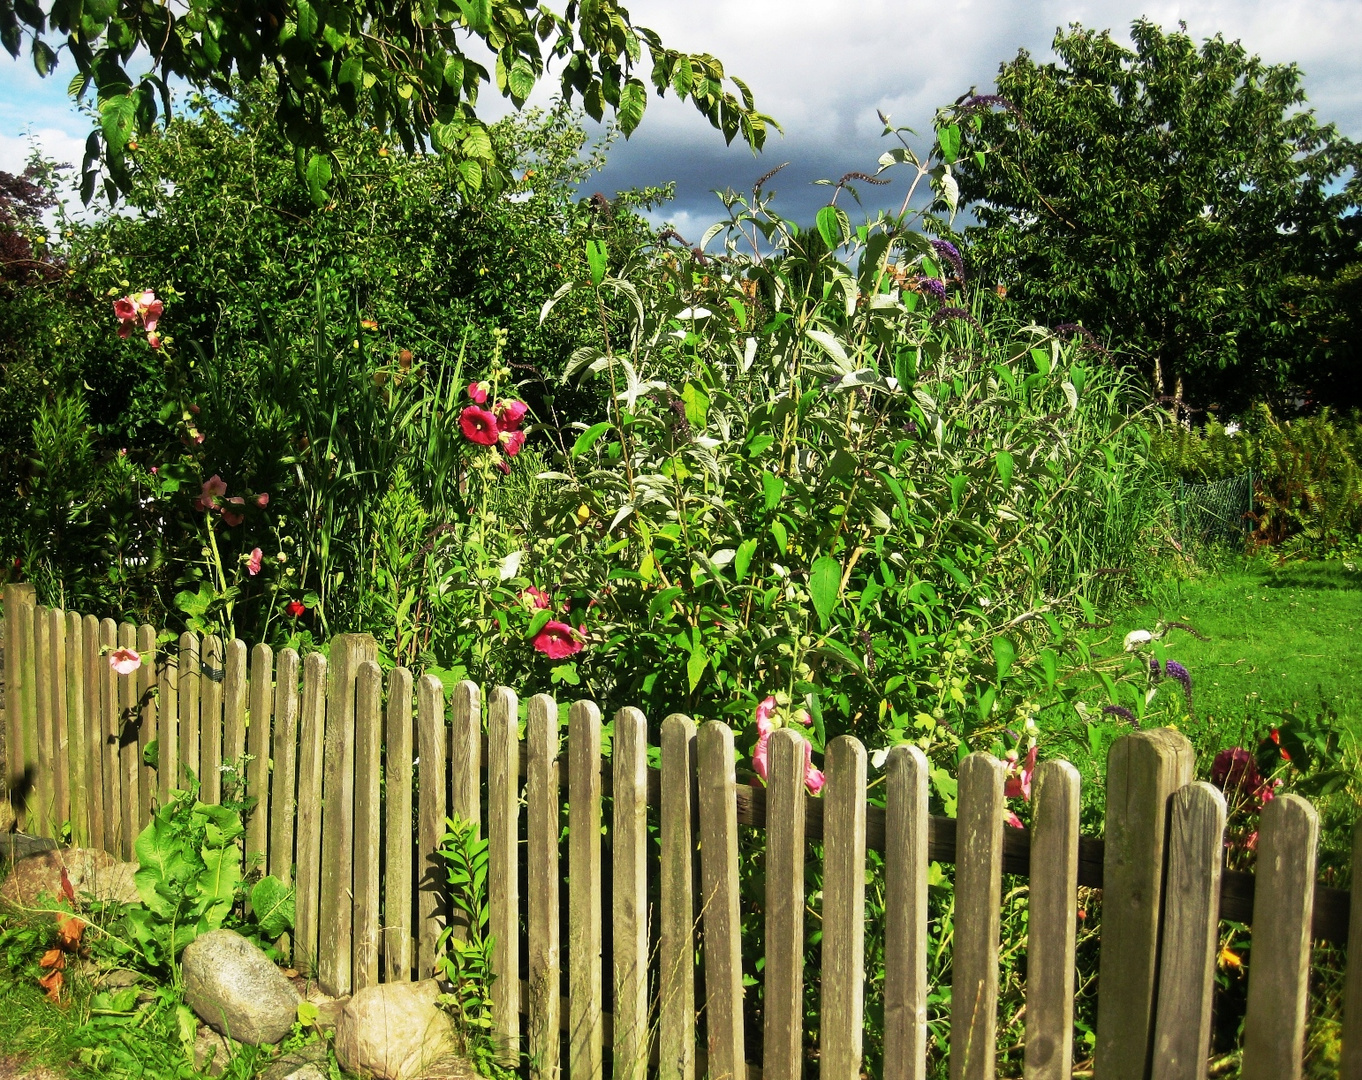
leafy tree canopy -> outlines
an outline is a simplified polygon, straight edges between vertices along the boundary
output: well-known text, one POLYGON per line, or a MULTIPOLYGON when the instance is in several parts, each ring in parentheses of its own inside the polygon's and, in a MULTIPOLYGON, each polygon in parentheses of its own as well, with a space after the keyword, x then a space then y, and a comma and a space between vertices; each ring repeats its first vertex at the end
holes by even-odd
POLYGON ((40 76, 53 72, 64 49, 76 65, 69 92, 79 100, 93 90, 99 122, 86 144, 81 192, 88 203, 101 179, 111 200, 132 187, 129 154, 171 103, 166 80, 179 77, 195 88, 229 94, 234 73, 250 83, 273 71, 279 121, 315 201, 324 203, 335 163, 322 114, 333 103, 354 117, 363 110, 381 130, 394 132, 409 152, 427 143, 457 159, 462 190, 503 187, 508 176, 478 111, 479 91, 494 79, 497 91, 520 107, 555 59, 565 100, 578 94, 587 113, 599 121, 609 108, 626 136, 639 124, 647 104, 648 88, 637 73, 647 46, 653 87, 660 97, 669 89, 691 102, 730 141, 739 135, 756 150, 762 146, 770 119, 757 111, 749 88, 735 77, 729 90, 721 61, 708 54, 690 54, 667 48, 654 31, 632 25, 627 10, 612 0, 569 0, 563 14, 524 0, 250 0, 232 5, 206 0, 0 0, 0 40, 16 58, 27 46, 40 76), (151 72, 134 78, 129 69, 150 57, 151 72), (476 60, 484 49, 495 58, 493 74, 476 60))
POLYGON ((1299 275, 1330 277, 1355 258, 1358 248, 1359 147, 1307 110, 1298 67, 1267 64, 1217 35, 1198 46, 1183 32, 1166 33, 1143 19, 1133 25, 1134 51, 1076 23, 1053 40, 1058 62, 1038 65, 1025 50, 998 72, 996 97, 971 97, 956 107, 968 117, 957 171, 962 199, 975 202, 971 261, 1027 315, 1049 324, 1080 323, 1134 353, 1171 395, 1181 383, 1196 404, 1240 405, 1254 396, 1291 390, 1302 383, 1298 365, 1316 343, 1299 306, 1299 275))

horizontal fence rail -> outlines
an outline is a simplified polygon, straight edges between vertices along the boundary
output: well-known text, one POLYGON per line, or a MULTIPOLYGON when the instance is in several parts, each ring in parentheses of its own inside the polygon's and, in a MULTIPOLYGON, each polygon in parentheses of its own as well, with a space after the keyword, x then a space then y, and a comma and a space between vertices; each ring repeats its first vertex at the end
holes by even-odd
POLYGON ((257 801, 246 823, 243 858, 296 887, 296 928, 279 946, 331 994, 434 975, 443 932, 466 940, 470 930, 450 903, 438 848, 451 815, 488 840, 488 932, 494 936, 493 1028, 510 1065, 525 1053, 531 1078, 631 1080, 745 1076, 759 1042, 762 1076, 797 1078, 815 1053, 821 1078, 857 1080, 863 1071, 866 853, 884 856, 884 1078, 920 1080, 927 1064, 928 864, 955 864, 955 917, 949 1023, 952 1080, 995 1075, 1002 876, 1030 878, 1025 1035, 1026 1077, 1067 1078, 1072 1068, 1078 887, 1103 888, 1096 1061, 1102 1079, 1205 1076, 1219 921, 1253 923, 1244 1071, 1256 1077, 1300 1075, 1312 940, 1349 945, 1343 1075, 1362 1078, 1362 1003, 1353 1002, 1362 934, 1349 935, 1352 896, 1314 884, 1315 811, 1304 798, 1279 796, 1262 813, 1257 876, 1224 869, 1224 795, 1193 780, 1191 744, 1170 729, 1121 737, 1108 756, 1105 837, 1078 835, 1079 774, 1065 761, 1037 768, 1031 830, 1004 825, 1004 765, 982 752, 961 762, 957 819, 928 814, 928 761, 916 747, 895 747, 886 761, 882 806, 868 802, 866 750, 850 736, 831 740, 825 751, 826 786, 817 798, 804 791, 804 739, 785 728, 770 737, 768 788, 737 782, 733 734, 723 723, 618 711, 606 756, 598 707, 494 690, 380 669, 372 637, 340 634, 324 656, 186 633, 159 646, 156 630, 41 608, 23 585, 5 587, 6 750, 10 798, 25 829, 132 858, 133 841, 160 803, 195 774, 206 802, 231 789, 257 801), (739 862, 755 846, 764 866, 762 1009, 754 1015, 743 980, 758 958, 743 955, 739 862), (821 966, 805 970, 806 870, 821 857, 821 966), (807 1044, 806 979, 818 989, 817 1047, 807 1044), (109 663, 115 648, 135 648, 143 663, 126 675, 109 663))

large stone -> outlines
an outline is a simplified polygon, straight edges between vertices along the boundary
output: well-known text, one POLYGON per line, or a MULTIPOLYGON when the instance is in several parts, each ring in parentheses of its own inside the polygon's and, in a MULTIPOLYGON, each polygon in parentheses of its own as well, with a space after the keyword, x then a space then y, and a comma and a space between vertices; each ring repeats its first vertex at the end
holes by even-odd
POLYGON ((436 1004, 440 989, 433 979, 415 983, 391 983, 363 988, 352 995, 342 1011, 336 1028, 334 1046, 338 1062, 348 1071, 377 1080, 414 1080, 437 1064, 455 1056, 457 1049, 450 1017, 436 1004))
POLYGON ((138 868, 136 863, 124 862, 101 850, 75 848, 48 851, 20 859, 0 887, 0 899, 22 907, 37 906, 45 895, 51 901, 63 896, 61 874, 64 867, 73 892, 79 900, 116 901, 123 903, 140 903, 133 876, 138 868))
POLYGON ((234 930, 216 930, 200 936, 185 949, 181 960, 186 1001, 198 1016, 217 1031, 235 1041, 257 1045, 277 1043, 287 1034, 295 1021, 300 997, 292 985, 262 951, 234 930))

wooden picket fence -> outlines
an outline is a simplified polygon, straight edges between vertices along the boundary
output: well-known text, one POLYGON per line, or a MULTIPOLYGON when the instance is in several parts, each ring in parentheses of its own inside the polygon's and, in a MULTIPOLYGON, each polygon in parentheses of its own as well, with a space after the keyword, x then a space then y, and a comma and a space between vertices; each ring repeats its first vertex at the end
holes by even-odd
POLYGON ((649 767, 648 720, 630 707, 614 715, 609 758, 602 759, 602 715, 589 700, 571 704, 564 734, 557 702, 540 694, 521 707, 513 690, 458 683, 448 703, 438 679, 379 669, 372 637, 340 634, 326 657, 184 633, 174 648, 158 648, 156 630, 36 607, 29 586, 5 587, 6 742, 12 798, 28 829, 128 857, 155 804, 192 768, 209 802, 221 793, 223 765, 244 760, 246 792, 259 800, 245 832, 245 855, 297 887, 294 964, 311 966, 327 993, 431 976, 447 912, 435 852, 448 814, 484 825, 489 843, 488 902, 495 947, 494 1025, 510 1060, 523 1053, 533 1080, 647 1080, 799 1079, 805 1067, 805 876, 810 841, 822 841, 819 1073, 823 1080, 860 1080, 863 1064, 866 850, 883 853, 885 889, 884 1080, 921 1080, 928 1060, 928 863, 956 865, 949 1043, 951 1080, 990 1080, 995 1074, 1002 874, 1030 875, 1026 956, 1025 1077, 1052 1080, 1071 1076, 1078 886, 1103 888, 1095 1075, 1104 1080, 1205 1077, 1220 918, 1250 922, 1254 933, 1241 1075, 1259 1080, 1301 1076, 1312 941, 1348 942, 1343 1077, 1362 1080, 1362 938, 1362 902, 1315 883, 1316 811, 1302 797, 1277 797, 1261 813, 1256 876, 1224 870, 1225 799, 1213 785, 1193 782, 1193 752, 1186 738, 1167 728, 1120 737, 1108 757, 1105 838, 1080 837, 1078 771, 1058 759, 1037 766, 1031 829, 1005 827, 1004 764, 980 752, 960 763, 957 819, 928 814, 929 763, 915 747, 889 752, 882 807, 867 803, 867 751, 850 736, 829 742, 822 797, 805 794, 803 741, 788 728, 772 734, 767 788, 737 783, 732 731, 673 714, 660 723, 659 768, 649 767), (749 1062, 740 925, 739 827, 764 829, 765 944, 760 1065, 749 1062), (130 676, 113 673, 105 654, 124 644, 151 660, 130 676), (649 843, 650 807, 661 855, 649 843), (154 740, 156 768, 143 761, 154 740))

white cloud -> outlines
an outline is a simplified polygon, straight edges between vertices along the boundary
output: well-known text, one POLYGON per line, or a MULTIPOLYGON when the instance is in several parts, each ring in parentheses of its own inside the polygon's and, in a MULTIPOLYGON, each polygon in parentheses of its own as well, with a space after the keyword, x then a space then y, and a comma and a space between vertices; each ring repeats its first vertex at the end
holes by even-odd
POLYGON ((85 138, 76 136, 66 129, 51 127, 34 127, 21 134, 15 135, 0 132, 0 170, 16 174, 22 173, 35 146, 45 157, 58 163, 79 166, 83 156, 85 138))

